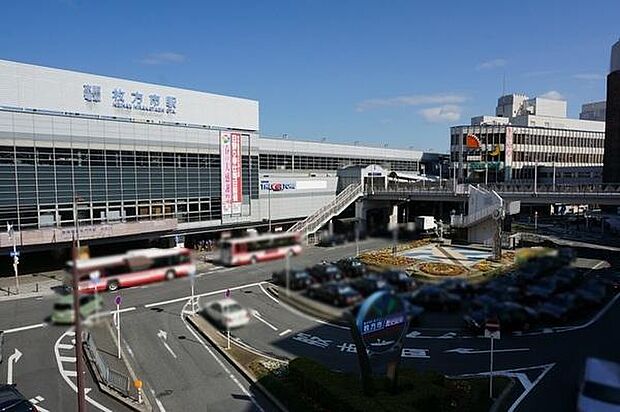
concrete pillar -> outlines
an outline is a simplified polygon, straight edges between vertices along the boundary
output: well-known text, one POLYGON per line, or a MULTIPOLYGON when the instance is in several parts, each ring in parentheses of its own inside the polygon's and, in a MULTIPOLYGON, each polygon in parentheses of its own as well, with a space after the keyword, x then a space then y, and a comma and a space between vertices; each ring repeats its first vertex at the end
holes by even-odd
POLYGON ((334 228, 333 219, 330 219, 328 225, 328 229, 330 237, 331 236, 334 234, 334 228))
POLYGON ((355 216, 358 220, 358 222, 360 233, 367 233, 367 206, 365 201, 357 201, 355 204, 355 216))
POLYGON ((398 206, 397 204, 392 206, 392 211, 389 218, 389 229, 392 229, 398 225, 398 206))

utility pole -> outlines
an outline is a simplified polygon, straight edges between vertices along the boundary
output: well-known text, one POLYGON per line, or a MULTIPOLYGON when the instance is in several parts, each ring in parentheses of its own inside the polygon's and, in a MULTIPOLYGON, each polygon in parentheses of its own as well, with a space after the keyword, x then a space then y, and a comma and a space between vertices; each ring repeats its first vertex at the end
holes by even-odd
POLYGON ((19 295, 19 280, 18 275, 19 253, 16 247, 16 237, 14 232, 13 225, 7 222, 6 224, 7 228, 7 232, 8 236, 12 239, 13 249, 12 253, 13 261, 13 267, 15 276, 16 292, 19 295))
POLYGON ((86 412, 86 406, 84 388, 84 374, 83 345, 80 314, 79 287, 79 272, 77 267, 79 240, 79 234, 76 239, 77 230, 73 237, 72 252, 72 276, 73 298, 74 308, 75 344, 77 379, 78 411, 81 412, 86 412))

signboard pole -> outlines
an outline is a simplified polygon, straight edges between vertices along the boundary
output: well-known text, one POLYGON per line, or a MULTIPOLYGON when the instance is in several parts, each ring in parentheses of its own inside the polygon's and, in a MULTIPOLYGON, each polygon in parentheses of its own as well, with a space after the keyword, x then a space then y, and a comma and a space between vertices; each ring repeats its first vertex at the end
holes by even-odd
POLYGON ((490 399, 493 399, 493 359, 494 339, 492 335, 490 338, 490 372, 489 391, 489 395, 490 399))
POLYGON ((121 296, 117 295, 115 298, 117 320, 116 324, 117 330, 117 355, 118 359, 121 359, 121 350, 120 325, 121 321, 120 316, 120 312, 121 296))
POLYGON ((290 251, 287 251, 285 261, 285 266, 286 286, 286 291, 288 297, 290 294, 290 251))

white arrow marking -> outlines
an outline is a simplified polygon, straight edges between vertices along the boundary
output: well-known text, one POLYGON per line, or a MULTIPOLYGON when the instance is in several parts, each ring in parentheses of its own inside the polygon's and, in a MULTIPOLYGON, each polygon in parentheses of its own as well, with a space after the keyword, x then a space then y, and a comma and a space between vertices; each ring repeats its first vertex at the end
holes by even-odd
POLYGON ((420 335, 421 335, 421 332, 416 331, 412 331, 406 335, 406 338, 415 338, 420 335))
POLYGON ((7 375, 7 384, 12 384, 13 382, 13 371, 14 363, 18 362, 22 355, 22 353, 16 348, 15 347, 15 352, 8 358, 7 375))
MULTIPOLYGON (((447 350, 443 353, 448 353, 469 354, 476 354, 489 353, 491 350, 475 350, 472 348, 457 348, 453 349, 447 350)), ((512 352, 529 351, 529 348, 513 348, 509 349, 496 349, 493 351, 494 353, 507 352, 512 352)))
POLYGON ((254 310, 252 310, 251 313, 253 317, 254 317, 275 331, 279 330, 278 329, 278 328, 273 325, 262 318, 258 311, 254 310))
POLYGON ((161 339, 163 344, 168 351, 173 357, 173 358, 177 359, 177 355, 175 354, 171 348, 167 343, 167 334, 165 331, 161 330, 158 331, 157 336, 161 339))
POLYGON ((439 337, 440 338, 445 339, 449 338, 453 338, 457 335, 456 334, 455 332, 449 332, 439 337))

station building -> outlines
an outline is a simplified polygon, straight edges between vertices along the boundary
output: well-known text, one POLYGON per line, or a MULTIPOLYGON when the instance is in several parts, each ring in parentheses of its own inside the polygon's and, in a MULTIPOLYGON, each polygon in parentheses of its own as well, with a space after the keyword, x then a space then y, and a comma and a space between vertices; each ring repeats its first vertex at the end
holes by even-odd
MULTIPOLYGON (((346 166, 375 164, 387 169, 412 173, 436 168, 435 157, 412 150, 261 137, 258 101, 0 60, 0 225, 13 224, 17 246, 43 249, 71 243, 77 223, 81 241, 94 241, 164 236, 254 227, 272 222, 286 224, 298 221, 334 199, 338 191, 337 170, 346 166)), ((3 230, 0 234, 0 249, 12 247, 13 242, 3 230)))

